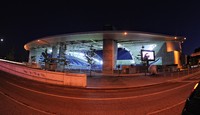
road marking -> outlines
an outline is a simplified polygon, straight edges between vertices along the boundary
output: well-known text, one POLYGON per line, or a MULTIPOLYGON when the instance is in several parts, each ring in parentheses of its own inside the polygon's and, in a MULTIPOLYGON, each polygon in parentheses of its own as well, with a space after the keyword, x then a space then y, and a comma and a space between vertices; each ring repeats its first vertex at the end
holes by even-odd
POLYGON ((147 115, 158 114, 159 113, 170 109, 182 104, 185 103, 186 100, 184 100, 180 102, 171 106, 167 107, 163 109, 158 110, 148 113, 147 114, 147 115))
POLYGON ((30 89, 14 84, 7 81, 6 81, 7 83, 16 87, 32 92, 45 95, 55 97, 69 99, 85 100, 99 100, 103 101, 104 99, 104 101, 109 100, 117 100, 128 99, 132 99, 137 98, 150 96, 159 94, 171 91, 176 90, 180 88, 184 87, 193 83, 192 81, 192 83, 188 83, 184 85, 182 85, 178 87, 171 89, 166 90, 154 93, 141 95, 137 96, 122 97, 110 98, 89 98, 73 97, 65 96, 53 94, 47 93, 42 92, 30 89))
POLYGON ((190 80, 195 79, 197 80, 200 79, 200 76, 198 75, 199 76, 195 75, 197 76, 193 76, 187 79, 192 79, 190 80))
POLYGON ((19 104, 28 108, 36 111, 39 112, 50 115, 54 115, 56 113, 52 113, 42 110, 36 108, 28 105, 24 103, 17 100, 5 93, 0 90, 0 94, 1 94, 11 100, 14 101, 14 102, 19 104))
POLYGON ((175 83, 179 82, 177 83, 196 83, 200 81, 198 80, 186 80, 184 81, 169 81, 173 83, 173 82, 175 83))

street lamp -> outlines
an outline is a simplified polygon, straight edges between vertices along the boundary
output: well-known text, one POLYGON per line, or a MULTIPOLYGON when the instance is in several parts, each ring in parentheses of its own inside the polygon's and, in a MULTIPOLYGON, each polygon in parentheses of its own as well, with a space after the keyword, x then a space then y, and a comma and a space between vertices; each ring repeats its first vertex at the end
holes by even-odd
POLYGON ((0 41, 3 42, 4 40, 5 39, 1 38, 0 41))

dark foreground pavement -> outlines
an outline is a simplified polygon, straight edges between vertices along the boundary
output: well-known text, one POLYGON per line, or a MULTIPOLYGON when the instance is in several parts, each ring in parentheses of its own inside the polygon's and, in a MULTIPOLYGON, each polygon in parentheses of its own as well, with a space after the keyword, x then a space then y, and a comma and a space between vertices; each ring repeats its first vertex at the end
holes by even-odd
POLYGON ((195 84, 192 80, 199 80, 199 74, 188 77, 188 72, 160 73, 154 76, 145 76, 142 74, 130 74, 128 75, 124 74, 120 76, 112 75, 101 75, 99 74, 92 77, 88 77, 88 84, 87 88, 78 88, 64 87, 36 82, 29 80, 20 78, 13 75, 7 74, 0 71, 0 113, 4 114, 4 115, 8 114, 21 115, 25 114, 42 115, 50 114, 51 115, 57 114, 64 115, 114 115, 156 115, 161 114, 172 115, 180 115, 186 99, 190 93, 195 84), (142 86, 146 86, 149 85, 148 87, 139 87, 142 86))
POLYGON ((170 72, 164 72, 166 73, 161 72, 156 75, 151 75, 143 73, 133 74, 106 74, 92 73, 92 76, 87 78, 87 88, 102 89, 125 88, 129 88, 145 86, 158 84, 163 83, 169 81, 185 79, 186 78, 193 73, 198 72, 199 70, 199 68, 195 68, 197 69, 190 70, 189 72, 185 70, 186 71, 170 72))

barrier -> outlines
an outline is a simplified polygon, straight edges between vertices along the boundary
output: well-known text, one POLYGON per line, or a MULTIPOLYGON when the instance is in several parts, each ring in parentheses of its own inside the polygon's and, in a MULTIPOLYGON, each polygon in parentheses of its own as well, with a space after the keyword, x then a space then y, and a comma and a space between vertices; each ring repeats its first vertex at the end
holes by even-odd
POLYGON ((87 75, 85 74, 67 73, 58 72, 48 71, 37 69, 30 68, 25 66, 25 65, 13 63, 12 62, 8 62, 1 60, 0 61, 0 70, 7 72, 11 74, 17 75, 17 76, 29 79, 46 83, 62 85, 69 86, 82 87, 86 87, 87 85, 87 75))

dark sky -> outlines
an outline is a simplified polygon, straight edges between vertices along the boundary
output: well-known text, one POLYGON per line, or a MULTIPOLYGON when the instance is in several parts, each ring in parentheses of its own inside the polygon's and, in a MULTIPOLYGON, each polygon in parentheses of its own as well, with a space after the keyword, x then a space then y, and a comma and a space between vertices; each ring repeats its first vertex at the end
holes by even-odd
POLYGON ((24 44, 32 40, 42 37, 59 34, 64 34, 76 32, 97 31, 102 30, 105 24, 110 24, 115 26, 117 30, 123 30, 138 31, 162 34, 177 36, 183 36, 187 38, 187 40, 184 44, 183 51, 185 54, 189 54, 193 52, 195 48, 200 47, 200 38, 199 40, 200 32, 200 3, 193 1, 188 2, 181 0, 166 1, 160 0, 138 0, 138 3, 134 0, 127 1, 123 0, 116 0, 112 1, 107 0, 107 2, 102 0, 99 3, 95 0, 88 1, 86 0, 73 1, 67 0, 64 2, 59 2, 56 0, 56 2, 39 0, 41 2, 29 2, 31 1, 23 2, 18 1, 12 2, 1 2, 0 7, 0 38, 4 38, 6 40, 0 44, 0 57, 7 55, 10 51, 14 50, 16 56, 20 59, 28 58, 27 53, 23 48, 24 44))

